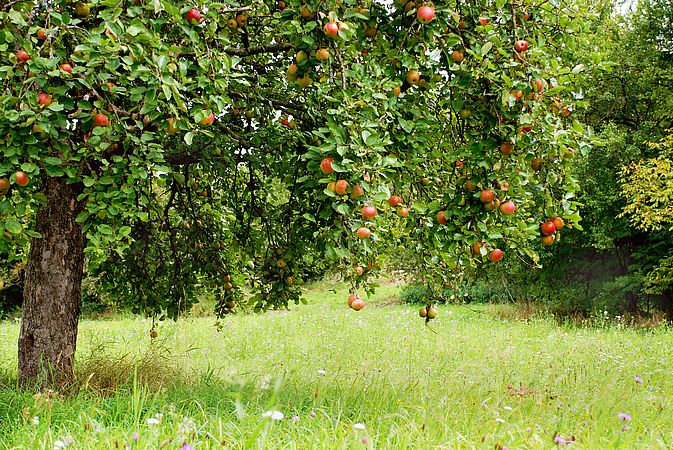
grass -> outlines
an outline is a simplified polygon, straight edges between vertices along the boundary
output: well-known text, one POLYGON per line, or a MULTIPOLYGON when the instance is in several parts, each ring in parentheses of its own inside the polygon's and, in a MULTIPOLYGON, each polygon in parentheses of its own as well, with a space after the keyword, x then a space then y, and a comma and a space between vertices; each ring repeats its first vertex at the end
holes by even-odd
POLYGON ((215 330, 213 318, 196 318, 161 324, 159 339, 149 340, 149 322, 127 316, 113 320, 86 320, 81 324, 78 359, 78 378, 82 387, 72 394, 22 393, 15 389, 17 323, 0 323, 0 389, 0 448, 53 449, 57 440, 79 449, 156 448, 180 449, 184 443, 199 448, 496 448, 523 449, 554 448, 553 437, 574 438, 571 448, 673 448, 673 370, 673 340, 668 327, 638 331, 613 325, 596 328, 558 327, 552 319, 509 321, 498 318, 483 307, 441 306, 439 318, 426 328, 415 307, 391 304, 388 300, 397 294, 395 286, 382 287, 363 311, 355 312, 345 308, 346 291, 340 287, 336 293, 315 291, 308 294, 309 305, 292 307, 291 311, 225 318, 222 331, 215 330), (282 411, 283 420, 262 417, 266 411, 282 411), (632 416, 630 422, 619 417, 620 412, 632 416))

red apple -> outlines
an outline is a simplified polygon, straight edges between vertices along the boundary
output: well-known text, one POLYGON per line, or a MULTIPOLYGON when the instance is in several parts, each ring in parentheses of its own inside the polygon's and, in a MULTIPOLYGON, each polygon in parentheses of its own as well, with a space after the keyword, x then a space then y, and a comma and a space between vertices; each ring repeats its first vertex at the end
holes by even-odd
POLYGON ((349 186, 349 183, 345 180, 338 180, 335 185, 335 193, 336 193, 340 195, 345 195, 349 186))
POLYGON ((39 104, 45 107, 47 107, 52 103, 52 99, 50 95, 46 93, 42 93, 38 94, 38 100, 39 104))
POLYGON ((435 9, 429 6, 425 5, 419 8, 417 12, 417 17, 420 22, 425 24, 430 22, 434 19, 435 13, 435 9))
POLYGON ((503 255, 503 251, 497 248, 489 252, 488 257, 491 261, 495 262, 499 261, 502 257, 503 255))
POLYGON ((455 167, 460 167, 464 164, 463 161, 456 161, 455 165, 457 166, 455 167))
POLYGON ((364 308, 365 307, 365 303, 361 298, 357 298, 352 302, 351 303, 350 307, 354 310, 358 311, 364 308))
POLYGON ((520 39, 522 40, 517 40, 514 44, 514 48, 517 52, 522 53, 520 52, 525 52, 528 50, 529 46, 528 42, 526 40, 520 39))
POLYGON ((546 221, 548 222, 544 222, 541 226, 541 233, 547 236, 552 234, 556 231, 556 227, 553 221, 546 221))
POLYGON ((6 178, 0 178, 0 196, 7 194, 9 190, 10 183, 8 179, 6 178))
POLYGON ((483 26, 487 25, 489 23, 489 19, 484 17, 480 17, 479 20, 480 24, 483 26))
POLYGON ((493 201, 495 197, 495 192, 489 189, 485 189, 487 190, 482 190, 480 196, 480 200, 484 203, 488 203, 493 201))
POLYGON ((499 150, 502 154, 507 155, 512 155, 513 151, 513 145, 509 142, 503 142, 500 146, 499 150))
POLYGON ((352 303, 357 299, 358 299, 362 298, 356 293, 351 293, 348 297, 347 302, 349 307, 351 307, 352 303))
POLYGON ((99 113, 94 116, 94 126, 108 126, 110 123, 108 118, 105 114, 99 113))
POLYGON ((334 170, 332 166, 333 160, 332 158, 328 157, 322 160, 320 165, 321 171, 325 174, 329 174, 334 172, 334 170))
POLYGON ((366 239, 370 237, 371 236, 371 232, 369 228, 365 227, 361 227, 359 228, 358 228, 356 233, 359 238, 362 239, 366 239))
POLYGON ((523 14, 523 19, 527 21, 528 20, 531 18, 531 13, 530 13, 527 11, 526 10, 523 14))
POLYGON ((48 39, 48 37, 44 28, 40 28, 37 32, 37 36, 40 40, 44 41, 48 39))
POLYGON ((215 120, 215 117, 213 113, 211 112, 209 115, 203 118, 202 119, 200 123, 205 126, 209 126, 213 124, 215 120))
POLYGON ((187 12, 185 16, 188 21, 197 23, 201 21, 202 17, 200 11, 195 8, 193 8, 188 11, 187 12))
POLYGON ((397 206, 403 203, 403 202, 402 198, 396 195, 391 195, 388 201, 391 206, 397 206))
POLYGON ((359 185, 354 185, 350 197, 352 200, 356 200, 364 195, 364 191, 363 187, 359 185))
POLYGON ((63 71, 71 74, 73 70, 72 66, 70 64, 64 63, 59 66, 59 68, 63 71))
POLYGON ((26 62, 30 59, 29 55, 26 51, 22 50, 18 50, 20 51, 17 51, 16 56, 17 62, 21 63, 25 63, 26 62))
POLYGON ((538 92, 542 92, 544 87, 544 83, 542 79, 536 79, 534 82, 534 87, 537 93, 538 92))
POLYGON ((408 208, 404 207, 402 207, 397 210, 397 214, 400 218, 401 217, 405 218, 409 216, 409 212, 408 208))
POLYGON ((549 246, 550 246, 554 243, 555 239, 555 235, 553 234, 545 236, 544 235, 541 239, 541 241, 544 245, 549 246))
POLYGON ((525 134, 533 130, 533 125, 525 125, 527 126, 523 126, 520 128, 521 132, 525 134))
POLYGON ((555 230, 561 230, 564 226, 565 225, 564 220, 560 217, 556 217, 551 220, 553 223, 555 227, 555 230))
POLYGON ((436 218, 439 223, 442 224, 447 223, 448 220, 445 215, 446 214, 444 210, 440 210, 436 215, 436 218))
POLYGON ((414 85, 418 84, 420 80, 420 73, 416 70, 411 70, 407 73, 406 80, 409 84, 414 85))
POLYGON ((25 172, 21 171, 17 171, 15 174, 15 179, 17 184, 22 187, 27 185, 29 181, 28 175, 25 172))
POLYGON ((320 48, 320 49, 316 51, 316 58, 321 61, 328 61, 329 59, 330 53, 328 49, 326 48, 320 48))
POLYGON ((486 244, 483 242, 477 242, 471 246, 472 253, 475 255, 481 255, 481 251, 482 247, 485 248, 486 248, 486 244))
POLYGON ((500 206, 500 212, 505 215, 509 215, 513 214, 516 210, 516 206, 514 202, 510 200, 503 202, 500 206))
POLYGON ((477 187, 476 183, 469 179, 467 179, 465 184, 466 188, 469 192, 473 192, 476 191, 477 187))
POLYGON ((324 32, 327 36, 334 37, 338 35, 339 27, 337 23, 332 21, 329 22, 324 25, 324 32))
POLYGON ((371 219, 375 218, 377 213, 375 208, 367 205, 362 208, 362 216, 367 219, 371 219))

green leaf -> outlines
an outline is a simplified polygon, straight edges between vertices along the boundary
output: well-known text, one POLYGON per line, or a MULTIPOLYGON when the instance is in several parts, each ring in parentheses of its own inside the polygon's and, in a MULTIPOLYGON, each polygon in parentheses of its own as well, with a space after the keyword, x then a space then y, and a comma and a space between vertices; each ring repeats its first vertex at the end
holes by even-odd
POLYGON ((22 227, 20 223, 15 219, 11 218, 7 218, 5 222, 5 228, 11 233, 15 235, 17 235, 21 233, 22 229, 22 227))
POLYGON ((187 132, 184 136, 184 140, 187 145, 192 145, 192 142, 194 137, 194 133, 190 131, 191 132, 187 132))

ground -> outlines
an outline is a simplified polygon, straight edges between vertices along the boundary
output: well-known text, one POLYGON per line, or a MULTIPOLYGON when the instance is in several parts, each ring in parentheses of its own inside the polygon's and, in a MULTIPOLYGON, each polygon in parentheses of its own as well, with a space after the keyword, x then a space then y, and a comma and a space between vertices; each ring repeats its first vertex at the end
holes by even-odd
POLYGON ((205 317, 160 323, 158 339, 149 340, 150 323, 139 318, 121 317, 108 320, 85 320, 81 323, 78 359, 79 391, 68 394, 20 393, 15 390, 17 323, 0 323, 0 448, 54 448, 60 444, 79 449, 142 448, 249 448, 549 448, 566 445, 575 448, 672 448, 673 434, 669 418, 673 417, 673 336, 668 326, 645 330, 626 329, 607 319, 598 327, 559 326, 550 317, 517 322, 500 319, 488 307, 440 306, 440 316, 426 328, 417 307, 391 304, 397 288, 388 285, 358 313, 346 308, 346 290, 311 292, 308 305, 293 306, 291 311, 224 318, 222 331, 216 331, 214 318, 205 317))

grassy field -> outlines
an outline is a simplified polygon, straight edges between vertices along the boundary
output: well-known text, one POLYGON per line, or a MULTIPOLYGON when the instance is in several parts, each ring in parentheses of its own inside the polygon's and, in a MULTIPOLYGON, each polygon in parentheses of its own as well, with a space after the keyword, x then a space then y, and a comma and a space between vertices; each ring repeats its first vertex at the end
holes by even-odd
POLYGON ((62 445, 76 449, 149 448, 185 449, 226 448, 500 448, 519 449, 564 446, 589 449, 673 448, 673 340, 670 327, 641 331, 612 326, 585 328, 560 327, 545 318, 517 323, 496 318, 484 308, 472 310, 462 306, 440 307, 440 316, 426 328, 415 307, 396 305, 387 300, 396 295, 395 287, 383 287, 360 313, 346 309, 346 291, 310 293, 308 306, 295 306, 291 311, 225 318, 222 331, 215 330, 213 318, 193 318, 159 325, 159 339, 149 340, 150 323, 134 317, 82 322, 79 341, 78 372, 81 388, 73 394, 17 393, 15 386, 17 323, 0 323, 0 448, 54 449, 62 445))

